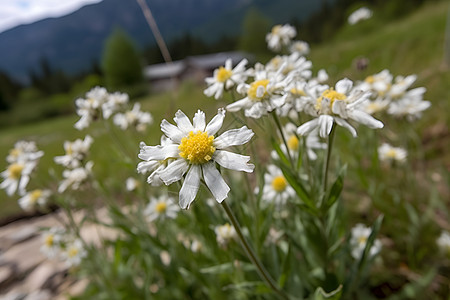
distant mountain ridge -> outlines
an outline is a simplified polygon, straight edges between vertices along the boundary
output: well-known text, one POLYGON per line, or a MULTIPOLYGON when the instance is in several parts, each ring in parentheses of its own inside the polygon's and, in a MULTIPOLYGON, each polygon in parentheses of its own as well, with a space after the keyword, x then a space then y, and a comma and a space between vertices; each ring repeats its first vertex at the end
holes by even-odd
MULTIPOLYGON (((140 48, 146 47, 155 43, 153 36, 136 1, 132 0, 105 0, 95 4, 88 5, 71 14, 58 18, 52 18, 39 21, 32 24, 22 25, 4 32, 0 33, 0 71, 4 71, 10 76, 21 82, 27 82, 29 73, 38 70, 39 62, 44 58, 48 60, 52 68, 59 69, 69 73, 74 73, 89 69, 93 62, 97 62, 101 56, 105 40, 115 27, 121 27, 133 38, 140 48)), ((164 38, 168 41, 187 32, 203 38, 207 41, 225 34, 238 34, 242 20, 247 10, 252 6, 256 6, 276 23, 288 22, 294 18, 301 20, 320 8, 321 1, 313 0, 281 0, 277 1, 263 0, 147 0, 164 38)))

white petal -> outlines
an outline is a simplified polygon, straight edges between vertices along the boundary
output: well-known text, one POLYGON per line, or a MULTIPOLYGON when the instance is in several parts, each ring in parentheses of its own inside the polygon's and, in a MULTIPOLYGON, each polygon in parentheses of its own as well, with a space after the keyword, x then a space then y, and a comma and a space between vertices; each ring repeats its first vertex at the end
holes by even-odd
POLYGON ((340 93, 347 95, 350 90, 352 89, 353 83, 352 81, 346 78, 344 78, 336 83, 335 87, 337 92, 340 93))
POLYGON ((318 121, 319 131, 319 135, 323 138, 327 137, 330 133, 333 125, 333 117, 332 117, 328 115, 320 115, 318 121))
POLYGON ((179 157, 179 155, 178 144, 168 144, 170 145, 160 146, 162 145, 154 146, 145 146, 141 149, 139 154, 138 157, 143 160, 164 160, 168 158, 174 158, 179 157))
POLYGON ((151 160, 153 161, 146 161, 138 163, 137 168, 137 172, 143 174, 150 172, 151 172, 159 166, 160 166, 160 162, 155 160, 151 160))
POLYGON ((185 135, 190 134, 188 133, 194 130, 194 129, 188 117, 180 110, 178 110, 175 114, 174 120, 176 123, 178 127, 185 135))
POLYGON ((206 133, 207 131, 208 135, 213 135, 217 133, 217 132, 222 126, 225 115, 225 109, 221 108, 218 111, 217 115, 213 117, 213 118, 207 125, 205 131, 206 133))
POLYGON ((169 164, 163 171, 159 172, 159 175, 162 181, 167 185, 169 185, 174 182, 179 181, 189 168, 189 164, 183 159, 178 159, 173 162, 169 163, 169 164))
POLYGON ((201 167, 198 165, 192 165, 186 176, 185 180, 179 193, 179 204, 182 209, 188 209, 190 205, 194 200, 197 194, 200 185, 201 167))
POLYGON ((356 110, 349 112, 349 117, 357 122, 367 126, 367 127, 375 129, 378 128, 383 128, 384 124, 380 121, 377 120, 370 115, 362 111, 356 110))
POLYGON ((258 98, 262 98, 264 96, 265 90, 266 90, 264 86, 260 85, 259 85, 256 90, 256 97, 258 98))
POLYGON ((319 120, 317 118, 312 120, 311 120, 303 124, 297 128, 297 134, 301 135, 302 136, 306 136, 316 128, 317 128, 319 120))
POLYGON ((247 97, 232 103, 226 106, 226 110, 231 112, 235 112, 241 110, 242 108, 249 107, 251 104, 252 106, 252 101, 247 97))
POLYGON ((244 126, 239 129, 235 129, 229 130, 225 132, 216 138, 214 140, 214 145, 217 149, 221 149, 232 146, 241 145, 242 145, 246 143, 252 138, 254 134, 252 130, 247 128, 248 127, 244 126))
POLYGON ((225 199, 227 198, 228 193, 230 189, 213 163, 207 163, 202 165, 203 173, 206 185, 207 185, 217 202, 221 203, 225 199))
POLYGON ((231 70, 232 66, 232 62, 231 58, 228 58, 225 63, 225 69, 230 70, 231 70))
POLYGON ((357 137, 357 133, 354 127, 353 127, 346 121, 340 118, 335 117, 335 120, 338 125, 343 127, 350 131, 353 137, 357 137))
POLYGON ((238 171, 253 172, 254 168, 254 164, 249 164, 250 156, 245 156, 230 152, 221 150, 216 150, 213 155, 213 160, 223 167, 234 170, 238 171))
POLYGON ((163 119, 160 126, 163 133, 174 142, 176 143, 180 143, 182 138, 186 136, 178 127, 168 122, 167 120, 163 119))
POLYGON ((194 131, 199 131, 199 130, 203 132, 205 129, 206 124, 205 117, 205 113, 202 111, 198 110, 193 119, 193 123, 194 131))

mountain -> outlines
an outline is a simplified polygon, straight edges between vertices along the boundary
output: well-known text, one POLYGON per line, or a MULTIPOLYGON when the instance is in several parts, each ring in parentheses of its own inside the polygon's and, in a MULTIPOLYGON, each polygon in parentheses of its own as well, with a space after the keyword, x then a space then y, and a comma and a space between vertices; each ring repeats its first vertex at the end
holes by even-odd
MULTIPOLYGON (((88 5, 69 15, 57 18, 51 18, 39 21, 32 24, 22 25, 4 32, 0 33, 0 70, 19 81, 26 83, 30 72, 37 72, 43 59, 47 60, 53 69, 60 69, 69 73, 74 73, 89 69, 101 56, 105 40, 115 27, 121 27, 133 38, 140 49, 155 43, 153 36, 136 1, 130 0, 105 0, 95 4, 88 5)), ((319 8, 322 1, 312 0, 230 0, 226 1, 214 0, 147 0, 148 4, 165 39, 169 41, 187 32, 200 36, 206 41, 211 41, 225 34, 238 34, 242 20, 246 12, 251 6, 255 6, 270 17, 274 23, 285 23, 294 19, 301 20, 319 8)))

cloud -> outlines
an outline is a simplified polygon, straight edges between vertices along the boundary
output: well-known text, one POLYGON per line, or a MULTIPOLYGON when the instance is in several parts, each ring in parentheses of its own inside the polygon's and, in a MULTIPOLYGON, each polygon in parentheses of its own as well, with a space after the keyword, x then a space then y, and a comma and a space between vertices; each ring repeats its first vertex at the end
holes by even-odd
POLYGON ((28 24, 49 17, 59 17, 70 13, 77 10, 87 4, 96 3, 103 0, 9 0, 7 1, 0 1, 0 32, 7 30, 22 24, 28 24))

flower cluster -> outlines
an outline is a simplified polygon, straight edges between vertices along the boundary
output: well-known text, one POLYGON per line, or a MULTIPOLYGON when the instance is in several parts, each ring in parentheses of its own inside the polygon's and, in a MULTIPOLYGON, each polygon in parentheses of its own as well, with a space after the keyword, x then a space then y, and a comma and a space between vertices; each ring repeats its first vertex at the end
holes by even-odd
POLYGON ((373 13, 369 8, 365 7, 361 7, 350 14, 348 18, 348 22, 350 25, 354 25, 360 22, 361 21, 371 18, 373 13))

